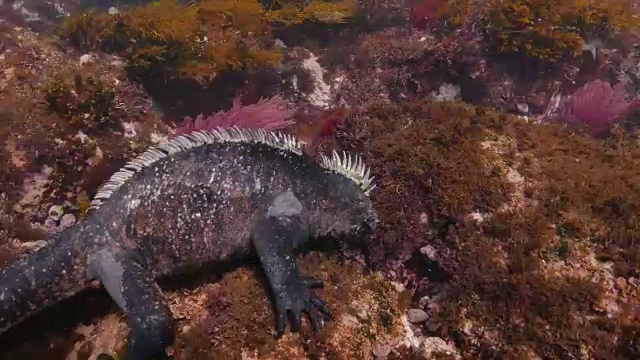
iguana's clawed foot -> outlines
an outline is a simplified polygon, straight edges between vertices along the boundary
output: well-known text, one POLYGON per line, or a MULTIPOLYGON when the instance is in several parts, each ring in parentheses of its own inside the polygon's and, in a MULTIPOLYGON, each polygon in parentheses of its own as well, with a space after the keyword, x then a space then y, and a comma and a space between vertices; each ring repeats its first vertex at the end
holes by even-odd
POLYGON ((313 293, 311 289, 324 286, 322 281, 316 278, 298 277, 299 281, 288 284, 282 292, 275 295, 276 313, 277 319, 276 332, 279 337, 284 333, 287 314, 289 314, 291 322, 291 331, 296 332, 300 331, 302 312, 307 315, 314 331, 318 330, 322 324, 321 320, 327 321, 330 317, 330 312, 328 306, 313 293))

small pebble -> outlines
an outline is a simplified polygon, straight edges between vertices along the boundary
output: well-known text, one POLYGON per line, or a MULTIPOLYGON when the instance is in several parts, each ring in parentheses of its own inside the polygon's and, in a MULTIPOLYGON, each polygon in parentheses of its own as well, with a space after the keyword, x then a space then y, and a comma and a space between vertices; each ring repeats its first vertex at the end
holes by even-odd
POLYGON ((59 205, 55 205, 51 206, 48 212, 48 214, 49 218, 54 220, 56 221, 60 220, 60 219, 64 213, 63 207, 59 205))
POLYGON ((427 213, 424 212, 420 214, 420 223, 423 224, 428 224, 429 222, 429 217, 427 213))
POLYGON ((281 39, 277 38, 276 39, 274 43, 274 46, 277 48, 284 49, 288 48, 287 47, 281 39))
POLYGON ((89 54, 85 54, 80 57, 79 62, 81 66, 89 63, 93 62, 93 56, 89 54))
POLYGON ((424 311, 420 309, 409 309, 407 312, 407 320, 412 323, 418 323, 426 321, 429 317, 427 313, 424 311))
POLYGON ((54 231, 57 227, 56 220, 55 220, 51 218, 47 218, 44 222, 44 229, 47 231, 54 231))
POLYGON ((124 137, 127 138, 131 138, 136 136, 137 132, 136 132, 134 124, 125 122, 123 122, 122 125, 124 129, 124 137))
POLYGON ((111 15, 115 15, 120 13, 120 11, 115 7, 110 7, 108 10, 108 14, 111 15))
POLYGON ((391 346, 377 343, 372 346, 372 350, 373 358, 378 360, 382 360, 387 359, 392 349, 391 346))
POLYGON ((516 108, 521 115, 525 115, 529 113, 529 107, 527 103, 517 103, 516 106, 516 108))
POLYGON ((440 86, 437 92, 432 93, 437 101, 453 101, 459 98, 461 93, 461 87, 457 85, 449 83, 444 83, 440 85, 440 86))
POLYGON ((115 59, 110 62, 110 65, 117 67, 122 67, 126 64, 120 59, 115 59))
POLYGON ((437 258, 436 251, 432 246, 428 245, 424 246, 425 247, 420 248, 420 253, 428 258, 433 261, 436 261, 437 258))
POLYGON ((616 280, 616 284, 618 288, 618 289, 623 291, 627 288, 627 284, 626 279, 622 277, 618 277, 616 280))
POLYGON ((37 241, 21 243, 20 246, 30 252, 39 250, 39 249, 43 248, 48 244, 47 241, 43 240, 37 240, 37 241))
POLYGON ((67 227, 68 227, 76 223, 76 217, 72 214, 64 214, 60 220, 60 226, 64 228, 67 227))

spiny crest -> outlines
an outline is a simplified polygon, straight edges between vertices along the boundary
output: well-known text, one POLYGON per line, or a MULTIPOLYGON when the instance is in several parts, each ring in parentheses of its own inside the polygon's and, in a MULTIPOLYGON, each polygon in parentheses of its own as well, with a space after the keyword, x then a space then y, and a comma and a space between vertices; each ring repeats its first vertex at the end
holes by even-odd
POLYGON ((211 131, 201 130, 178 136, 164 143, 150 148, 136 158, 127 163, 99 188, 91 204, 91 208, 96 209, 130 178, 138 172, 159 160, 173 154, 207 144, 237 142, 266 144, 272 147, 302 155, 304 143, 292 136, 278 132, 267 132, 261 129, 256 130, 250 129, 241 129, 237 127, 218 128, 211 131))
MULTIPOLYGON (((127 163, 99 188, 91 204, 91 209, 96 209, 129 179, 146 167, 168 156, 190 149, 209 144, 234 142, 239 143, 260 143, 302 156, 305 143, 290 135, 279 132, 267 132, 262 129, 242 129, 234 126, 230 128, 218 128, 214 130, 201 130, 178 136, 166 142, 150 148, 136 158, 127 163)), ((341 174, 356 182, 367 195, 376 186, 371 184, 373 178, 369 176, 369 171, 358 156, 344 155, 344 160, 340 159, 335 151, 331 159, 324 156, 321 165, 327 169, 341 174)))
POLYGON ((373 182, 374 177, 370 176, 370 170, 364 163, 361 157, 357 155, 348 154, 343 151, 341 158, 338 153, 334 150, 330 158, 322 154, 322 166, 327 169, 334 171, 354 181, 362 189, 367 197, 376 186, 373 182))

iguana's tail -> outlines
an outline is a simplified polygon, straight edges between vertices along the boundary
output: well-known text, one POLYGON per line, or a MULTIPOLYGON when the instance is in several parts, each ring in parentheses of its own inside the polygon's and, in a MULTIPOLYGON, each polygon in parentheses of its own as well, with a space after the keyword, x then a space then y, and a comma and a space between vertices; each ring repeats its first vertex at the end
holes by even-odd
POLYGON ((69 236, 71 228, 62 232, 49 242, 47 246, 16 261, 0 270, 0 334, 13 326, 46 307, 69 297, 86 287, 86 256, 83 248, 75 238, 69 236))

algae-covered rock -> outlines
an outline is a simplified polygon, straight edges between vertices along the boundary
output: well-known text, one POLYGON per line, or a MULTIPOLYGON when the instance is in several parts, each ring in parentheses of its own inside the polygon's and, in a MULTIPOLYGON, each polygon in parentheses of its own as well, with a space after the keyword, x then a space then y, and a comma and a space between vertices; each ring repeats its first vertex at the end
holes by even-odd
POLYGON ((437 102, 425 100, 396 105, 379 105, 348 121, 340 141, 345 148, 362 153, 383 185, 372 197, 382 223, 373 243, 379 265, 390 275, 406 283, 418 282, 413 301, 428 313, 429 319, 420 327, 426 333, 454 340, 464 356, 517 356, 566 357, 628 356, 637 342, 637 329, 631 324, 638 319, 638 301, 629 299, 627 286, 616 286, 638 277, 637 219, 639 199, 640 147, 636 141, 622 135, 603 141, 576 134, 556 124, 535 124, 487 109, 456 102, 437 102), (415 251, 425 247, 424 255, 415 251))
MULTIPOLYGON (((394 0, 360 4, 357 25, 343 24, 324 29, 319 23, 341 21, 354 10, 354 1, 314 2, 306 9, 286 0, 284 8, 259 7, 271 2, 208 0, 185 6, 185 1, 140 2, 148 5, 69 17, 56 39, 12 26, 24 24, 37 2, 5 2, 0 31, 0 266, 42 245, 45 235, 82 219, 95 189, 121 165, 152 143, 165 140, 173 131, 154 110, 150 97, 132 81, 135 70, 154 81, 143 83, 176 119, 218 109, 237 95, 257 101, 264 91, 301 102, 317 100, 324 123, 339 128, 336 147, 361 154, 379 184, 371 197, 381 221, 367 254, 374 268, 326 254, 312 253, 299 258, 303 273, 323 278, 326 288, 316 291, 329 305, 334 316, 319 333, 313 333, 305 320, 301 333, 274 337, 275 318, 260 268, 252 266, 177 279, 164 287, 179 329, 177 342, 170 350, 175 359, 405 359, 516 358, 638 358, 640 351, 640 259, 638 215, 640 208, 640 146, 625 133, 635 129, 637 113, 603 139, 594 139, 556 124, 539 123, 574 87, 596 78, 627 81, 626 88, 636 89, 637 51, 592 47, 584 53, 582 33, 547 44, 528 50, 528 32, 519 30, 506 36, 518 40, 513 51, 556 61, 560 73, 539 74, 531 62, 500 63, 500 58, 487 58, 488 38, 477 32, 477 13, 458 23, 433 21, 434 31, 413 28, 401 19, 385 29, 373 28, 368 20, 401 16, 404 3, 394 0), (461 92, 454 98, 495 108, 427 99, 444 84, 461 92), (321 20, 312 27, 322 35, 305 34, 310 19, 321 20), (582 55, 570 62, 557 54, 582 55), (264 73, 246 74, 250 68, 262 68, 264 73), (206 82, 191 87, 192 76, 206 82), (186 82, 178 87, 173 74, 186 82), (524 119, 504 112, 527 114, 524 119), (71 41, 77 51, 64 48, 71 41)), ((93 359, 100 352, 121 352, 128 332, 124 316, 103 292, 91 292, 35 317, 0 339, 1 358, 93 359)), ((618 17, 611 30, 638 27, 626 0, 603 3, 585 25, 601 25, 603 10, 618 17)), ((470 11, 475 1, 449 1, 470 11)), ((573 25, 557 27, 562 32, 576 30, 573 25)), ((562 24, 565 19, 542 20, 562 24)), ((635 39, 635 33, 617 40, 635 39)), ((564 8, 569 1, 550 8, 564 8)))
MULTIPOLYGON (((326 358, 339 359, 370 359, 375 349, 385 346, 392 352, 397 348, 405 348, 407 332, 402 317, 407 303, 403 292, 394 285, 375 274, 367 274, 361 265, 340 263, 330 256, 313 253, 298 258, 303 273, 319 277, 324 281, 324 288, 317 294, 326 301, 332 312, 332 317, 318 333, 314 334, 305 319, 300 334, 288 332, 280 339, 275 337, 275 318, 262 276, 256 269, 243 268, 224 274, 219 282, 206 281, 194 288, 166 291, 174 315, 178 323, 178 339, 171 351, 175 359, 288 359, 326 358)), ((78 352, 97 354, 103 351, 118 351, 122 348, 128 330, 123 319, 109 315, 89 326, 81 325, 74 330, 84 338, 76 342, 68 359, 75 359, 78 352)))
MULTIPOLYGON (((111 56, 94 54, 91 62, 82 64, 78 60, 82 54, 64 50, 56 40, 45 34, 39 34, 3 23, 2 29, 12 42, 3 42, 0 66, 0 116, 2 123, 0 130, 0 193, 6 194, 6 206, 12 223, 37 223, 43 226, 49 216, 49 208, 54 205, 64 208, 64 212, 77 217, 81 215, 82 193, 90 197, 102 183, 125 161, 150 145, 153 134, 168 134, 171 130, 153 109, 151 100, 140 87, 130 82, 119 60, 111 56), (125 122, 136 128, 136 136, 126 137, 124 126, 125 122)), ((12 230, 5 239, 0 239, 0 246, 24 239, 12 230)), ((38 237, 42 240, 43 232, 38 237)))

